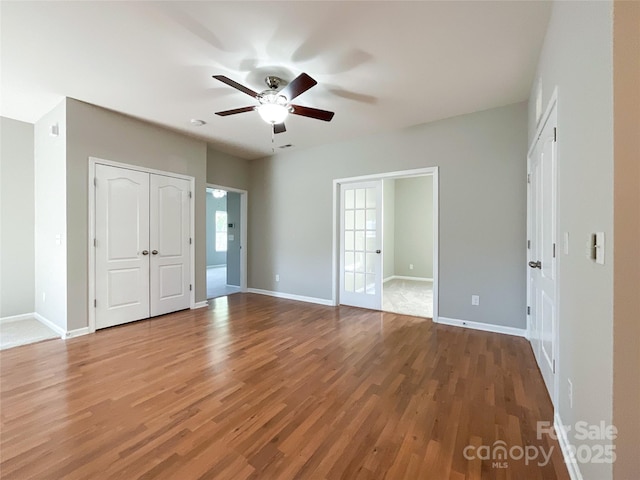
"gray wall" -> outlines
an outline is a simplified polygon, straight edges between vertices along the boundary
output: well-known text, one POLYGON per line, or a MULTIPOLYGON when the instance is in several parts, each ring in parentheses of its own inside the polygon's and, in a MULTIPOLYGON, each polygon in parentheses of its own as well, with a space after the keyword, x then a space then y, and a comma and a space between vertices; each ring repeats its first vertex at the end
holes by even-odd
POLYGON ((228 229, 228 235, 233 237, 233 241, 229 238, 228 242, 227 259, 227 284, 230 285, 240 286, 241 274, 240 268, 241 258, 240 252, 241 252, 240 244, 241 236, 241 194, 234 192, 227 192, 227 205, 228 223, 232 223, 234 227, 228 229))
MULTIPOLYGON (((579 420, 594 424, 612 421, 612 343, 613 265, 611 252, 613 228, 613 121, 612 56, 612 3, 608 1, 596 2, 554 2, 550 22, 537 69, 537 78, 541 79, 543 88, 543 111, 551 96, 554 86, 558 86, 558 235, 561 242, 564 232, 569 232, 569 255, 561 254, 558 259, 559 295, 559 310, 558 315, 560 343, 557 370, 559 377, 559 399, 558 412, 564 424, 573 425, 579 420), (586 246, 591 234, 598 231, 604 231, 608 247, 604 265, 597 265, 586 256, 586 246), (573 408, 569 404, 568 379, 573 382, 573 408)), ((585 479, 612 479, 612 465, 604 463, 584 463, 579 465, 585 479)), ((529 141, 533 140, 536 127, 534 115, 535 90, 532 90, 529 120, 529 141)), ((570 443, 578 444, 586 442, 574 442, 570 431, 570 443)))
POLYGON ((431 176, 420 176, 422 177, 404 178, 395 180, 395 238, 394 242, 395 250, 395 275, 425 278, 433 278, 433 180, 431 176), (411 263, 414 270, 409 269, 411 263))
POLYGON ((207 145, 207 164, 206 179, 207 183, 244 190, 248 190, 249 186, 249 173, 251 161, 234 157, 225 153, 220 152, 207 145))
POLYGON ((215 216, 215 211, 227 211, 227 196, 218 199, 212 196, 212 189, 207 189, 206 200, 206 262, 207 266, 223 265, 227 263, 227 252, 217 252, 215 248, 216 233, 215 216))
POLYGON ((35 284, 34 249, 34 125, 6 118, 0 116, 0 242, 2 246, 0 260, 0 318, 34 312, 34 288, 35 284))
MULTIPOLYGON (((67 139, 66 116, 66 100, 56 107, 37 122, 34 127, 34 138, 35 180, 34 184, 35 202, 35 311, 64 330, 68 330, 67 303, 67 280, 68 276, 67 255, 68 238, 67 221, 68 216, 66 191, 67 185, 66 169, 67 139), (50 136, 50 127, 56 123, 59 128, 59 136, 50 136)), ((73 298, 71 304, 86 301, 86 294, 84 298, 73 298)), ((80 206, 86 208, 86 197, 80 206)), ((76 259, 76 252, 72 252, 71 258, 76 259)), ((83 317, 86 324, 86 311, 83 317)))
POLYGON ((382 214, 383 218, 383 279, 391 277, 395 274, 395 184, 395 179, 385 179, 383 182, 383 210, 382 214))
POLYGON ((250 176, 249 287, 327 299, 332 297, 332 179, 432 166, 440 166, 440 316, 525 328, 526 190, 527 104, 521 103, 341 143, 282 153, 252 162, 250 176), (471 294, 481 295, 480 306, 471 307, 471 294), (280 283, 275 283, 274 274, 280 274, 280 283))
POLYGON ((68 144, 67 149, 66 181, 67 185, 66 203, 68 211, 68 250, 69 254, 67 295, 69 299, 68 321, 70 330, 87 326, 88 318, 88 222, 88 158, 91 156, 138 166, 156 169, 195 177, 195 298, 196 302, 206 300, 206 238, 205 205, 207 165, 207 143, 129 117, 72 99, 67 99, 68 144))

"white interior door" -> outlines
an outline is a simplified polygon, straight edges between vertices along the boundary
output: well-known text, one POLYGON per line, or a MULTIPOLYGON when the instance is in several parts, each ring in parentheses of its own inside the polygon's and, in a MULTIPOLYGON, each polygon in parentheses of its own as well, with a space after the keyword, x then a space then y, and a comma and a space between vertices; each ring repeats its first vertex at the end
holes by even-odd
POLYGON ((96 237, 95 249, 96 287, 96 305, 95 310, 96 328, 104 328, 149 317, 149 174, 136 171, 96 164, 95 211, 96 237))
POLYGON ((150 243, 151 253, 150 276, 150 303, 151 317, 183 309, 189 308, 190 304, 190 203, 189 198, 190 182, 184 179, 152 174, 150 178, 150 243))
POLYGON ((553 401, 556 395, 555 368, 558 336, 556 286, 557 280, 556 216, 556 129, 557 123, 555 106, 550 114, 536 143, 530 163, 531 214, 531 245, 529 259, 529 264, 532 331, 531 339, 534 352, 548 390, 553 401))
POLYGON ((382 298, 382 257, 381 253, 382 187, 382 181, 377 181, 347 184, 341 184, 340 193, 341 208, 340 225, 340 304, 380 310, 382 298))

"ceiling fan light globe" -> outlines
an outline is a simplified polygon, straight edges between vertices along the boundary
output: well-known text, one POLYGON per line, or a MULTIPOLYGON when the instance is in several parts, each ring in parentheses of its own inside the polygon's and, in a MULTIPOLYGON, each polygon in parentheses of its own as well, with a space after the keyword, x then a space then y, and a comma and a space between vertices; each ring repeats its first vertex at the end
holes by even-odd
POLYGON ((264 103, 257 107, 257 110, 261 118, 267 123, 274 124, 278 124, 283 123, 287 116, 289 112, 289 110, 286 106, 274 103, 264 103))

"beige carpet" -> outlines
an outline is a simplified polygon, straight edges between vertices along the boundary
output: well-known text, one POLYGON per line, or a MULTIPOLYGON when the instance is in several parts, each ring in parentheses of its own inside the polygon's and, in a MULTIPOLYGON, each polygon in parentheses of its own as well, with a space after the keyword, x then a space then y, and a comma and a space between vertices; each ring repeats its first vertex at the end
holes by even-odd
POLYGON ((37 342, 44 340, 56 338, 60 338, 58 334, 44 325, 34 318, 12 321, 0 324, 0 350, 37 342))
POLYGON ((400 279, 393 279, 383 284, 383 311, 423 317, 432 318, 433 312, 433 282, 427 281, 420 281, 400 279))

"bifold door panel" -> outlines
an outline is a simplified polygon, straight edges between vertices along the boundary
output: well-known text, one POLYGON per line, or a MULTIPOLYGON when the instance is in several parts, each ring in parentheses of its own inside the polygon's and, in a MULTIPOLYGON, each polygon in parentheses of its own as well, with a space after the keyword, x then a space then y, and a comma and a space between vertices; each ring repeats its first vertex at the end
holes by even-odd
POLYGON ((104 328, 186 308, 190 305, 189 284, 190 277, 189 212, 189 181, 181 179, 122 168, 96 164, 95 206, 95 241, 96 329, 104 328))

